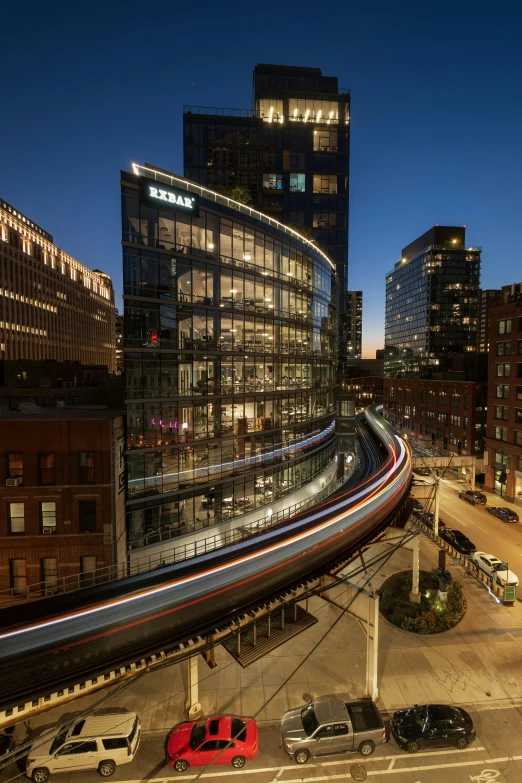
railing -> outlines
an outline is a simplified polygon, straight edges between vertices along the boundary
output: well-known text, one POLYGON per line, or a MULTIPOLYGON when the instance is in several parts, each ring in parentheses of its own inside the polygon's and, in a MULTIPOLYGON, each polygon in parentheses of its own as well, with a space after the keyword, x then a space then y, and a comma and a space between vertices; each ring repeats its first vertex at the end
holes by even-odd
POLYGON ((250 109, 238 109, 232 108, 212 107, 198 106, 184 105, 183 110, 184 114, 188 114, 205 115, 226 117, 261 118, 262 116, 261 111, 250 109))
MULTIPOLYGON (((59 578, 52 584, 48 581, 28 585, 22 593, 16 593, 14 588, 0 591, 0 605, 11 605, 13 601, 23 602, 66 593, 112 581, 116 581, 154 570, 161 567, 185 561, 256 536, 322 501, 334 492, 348 480, 351 472, 340 479, 333 479, 318 493, 307 499, 274 514, 265 513, 257 519, 234 530, 217 533, 210 537, 169 549, 160 553, 143 556, 139 560, 120 563, 91 571, 59 578)), ((357 466, 355 461, 352 471, 357 466)))

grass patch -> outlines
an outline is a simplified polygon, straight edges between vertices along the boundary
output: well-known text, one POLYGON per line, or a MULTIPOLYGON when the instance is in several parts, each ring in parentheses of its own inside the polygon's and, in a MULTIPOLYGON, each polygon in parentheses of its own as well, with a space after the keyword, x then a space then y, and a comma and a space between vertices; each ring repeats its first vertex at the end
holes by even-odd
POLYGON ((420 571, 419 580, 419 589, 422 601, 418 604, 410 602, 410 595, 412 587, 412 571, 401 572, 390 577, 378 591, 380 598, 380 611, 389 622, 401 629, 420 634, 430 634, 445 631, 455 627, 465 614, 466 608, 466 603, 461 584, 454 580, 448 587, 446 604, 442 602, 437 598, 439 580, 435 569, 431 571, 420 571))

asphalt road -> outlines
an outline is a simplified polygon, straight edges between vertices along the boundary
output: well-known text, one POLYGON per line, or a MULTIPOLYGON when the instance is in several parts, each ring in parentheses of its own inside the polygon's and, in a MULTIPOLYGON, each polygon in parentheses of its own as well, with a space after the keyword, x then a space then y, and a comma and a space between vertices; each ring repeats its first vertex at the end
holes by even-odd
MULTIPOLYGON (((393 740, 377 748, 372 757, 364 759, 355 753, 345 757, 316 759, 303 766, 296 765, 280 748, 278 726, 260 727, 260 754, 241 771, 236 771, 227 766, 217 766, 203 773, 201 780, 223 783, 230 781, 258 783, 318 783, 322 781, 350 781, 352 764, 361 764, 367 772, 367 781, 386 781, 392 783, 519 783, 522 779, 522 748, 519 738, 522 731, 522 708, 492 709, 493 705, 479 712, 466 705, 473 718, 477 733, 477 741, 466 750, 440 749, 436 751, 424 751, 411 755, 399 749, 393 740)), ((143 736, 139 750, 133 762, 118 768, 112 780, 122 783, 165 783, 178 780, 190 783, 200 770, 190 769, 181 774, 176 773, 164 763, 165 735, 143 736)), ((51 776, 58 783, 96 783, 100 778, 94 770, 51 776)), ((27 780, 14 765, 1 772, 0 779, 2 783, 15 779, 19 781, 27 780)))
MULTIPOLYGON (((440 504, 439 517, 445 522, 448 527, 459 529, 475 544, 477 550, 492 554, 508 563, 510 569, 522 580, 522 523, 505 523, 496 517, 488 513, 485 506, 473 506, 466 501, 460 499, 458 495, 466 486, 460 483, 441 480, 440 485, 440 504)), ((485 492, 489 506, 507 506, 503 499, 485 492)), ((420 498, 428 494, 430 487, 416 486, 413 495, 420 498)), ((522 509, 518 508, 517 512, 522 519, 522 509)), ((522 598, 522 586, 517 589, 522 598)), ((510 508, 517 509, 511 503, 510 508)))

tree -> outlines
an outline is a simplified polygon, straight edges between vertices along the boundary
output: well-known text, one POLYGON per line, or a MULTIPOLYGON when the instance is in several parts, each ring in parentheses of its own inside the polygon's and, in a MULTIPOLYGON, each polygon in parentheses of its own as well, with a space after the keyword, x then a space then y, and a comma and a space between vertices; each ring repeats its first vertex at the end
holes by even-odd
POLYGON ((216 188, 217 192, 218 192, 230 199, 246 205, 251 204, 252 200, 250 192, 244 185, 234 185, 233 186, 216 188))

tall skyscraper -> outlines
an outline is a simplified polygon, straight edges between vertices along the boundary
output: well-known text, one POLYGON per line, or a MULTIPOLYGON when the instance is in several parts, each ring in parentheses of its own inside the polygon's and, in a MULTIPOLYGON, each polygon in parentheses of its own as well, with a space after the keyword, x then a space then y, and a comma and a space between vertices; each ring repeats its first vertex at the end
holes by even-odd
POLYGON ((78 361, 82 364, 106 365, 112 373, 115 369, 115 311, 113 287, 109 276, 98 270, 90 270, 56 246, 51 235, 0 198, 0 360, 37 360, 78 361))
POLYGON ((362 304, 363 296, 362 291, 347 291, 347 298, 346 316, 347 322, 347 354, 348 358, 361 358, 362 354, 362 304))
MULTIPOLYGON (((341 291, 340 310, 345 313, 348 272, 348 234, 350 103, 349 91, 338 88, 338 78, 323 76, 320 69, 262 64, 255 67, 253 78, 253 107, 249 109, 228 109, 194 106, 184 108, 184 171, 187 178, 219 191, 235 188, 245 189, 253 205, 314 240, 335 263, 341 291)), ((347 334, 342 329, 340 340, 340 358, 347 355, 347 334)))
POLYGON ((127 395, 127 455, 129 544, 134 548, 180 536, 227 521, 227 529, 269 516, 318 491, 316 487, 333 482, 337 473, 334 392, 337 365, 338 281, 332 261, 311 243, 272 218, 162 170, 133 165, 133 173, 122 172, 125 333, 125 372, 127 395))
POLYGON ((478 352, 479 290, 481 248, 466 247, 464 227, 435 226, 403 249, 401 258, 386 278, 385 343, 385 375, 391 377, 432 377, 434 373, 442 373, 450 368, 454 357, 478 352))

